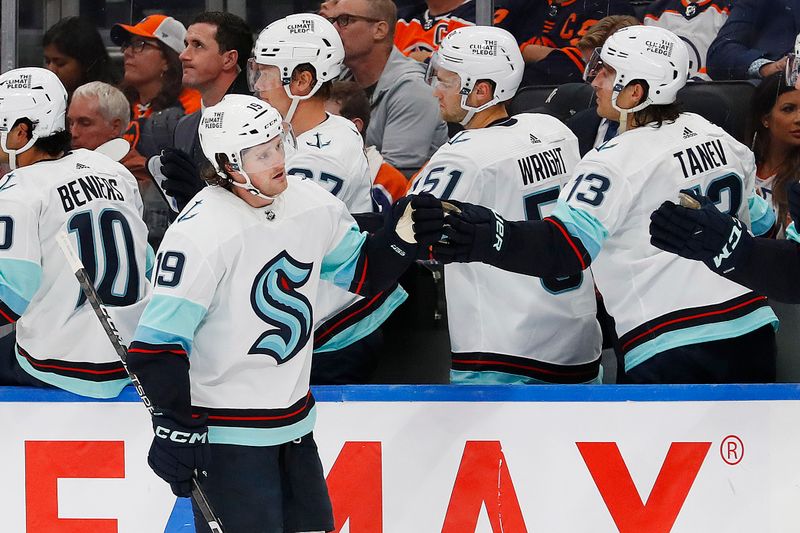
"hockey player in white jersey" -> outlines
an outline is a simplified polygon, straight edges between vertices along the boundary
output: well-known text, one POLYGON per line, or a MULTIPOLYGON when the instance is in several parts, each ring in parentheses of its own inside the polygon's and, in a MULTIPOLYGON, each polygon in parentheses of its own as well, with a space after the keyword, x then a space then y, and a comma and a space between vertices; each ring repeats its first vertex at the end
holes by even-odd
POLYGON ((761 234, 774 224, 774 215, 754 191, 755 167, 752 153, 719 128, 695 114, 681 113, 675 104, 676 93, 686 82, 689 56, 683 42, 670 31, 655 27, 633 26, 614 33, 587 67, 600 106, 612 106, 620 115, 621 134, 588 153, 574 170, 572 180, 562 189, 554 212, 542 221, 507 222, 498 214, 478 206, 463 206, 461 214, 447 216, 449 244, 435 246, 435 255, 443 261, 482 261, 510 271, 545 276, 573 275, 592 265, 595 281, 615 322, 627 380, 631 382, 754 382, 775 380, 775 328, 777 321, 765 298, 712 273, 702 264, 653 248, 648 231, 650 214, 665 200, 677 201, 680 189, 696 189, 761 234))
MULTIPOLYGON (((249 63, 249 78, 252 90, 262 99, 279 110, 296 135, 297 149, 287 152, 287 173, 306 179, 311 179, 343 201, 352 214, 368 213, 373 210, 371 193, 372 181, 361 136, 351 121, 325 111, 325 103, 330 93, 330 85, 341 72, 344 50, 339 34, 330 22, 315 14, 295 14, 273 22, 261 32, 254 47, 254 56, 249 63)), ((367 300, 324 282, 318 301, 318 319, 315 335, 315 352, 320 354, 315 360, 314 378, 325 383, 363 381, 370 375, 376 360, 375 348, 376 338, 368 339, 407 298, 406 292, 398 285, 367 300)))
MULTIPOLYGON (((418 175, 411 192, 429 192, 452 203, 468 202, 486 205, 505 218, 540 220, 552 210, 562 185, 568 180, 580 158, 577 139, 562 122, 548 115, 524 114, 509 117, 504 103, 513 97, 521 80, 524 62, 513 35, 500 28, 475 26, 457 29, 447 35, 431 58, 427 80, 433 85, 443 118, 449 122, 460 122, 465 128, 439 149, 418 175)), ((601 330, 596 319, 595 287, 589 270, 564 278, 538 279, 479 263, 446 265, 445 284, 452 358, 451 379, 452 383, 579 383, 600 381, 601 330)))
MULTIPOLYGON (((415 258, 419 251, 442 236, 442 212, 435 197, 417 196, 396 205, 387 227, 371 236, 360 232, 344 204, 313 182, 285 174, 281 116, 274 108, 254 97, 228 94, 220 103, 205 110, 199 127, 200 146, 215 168, 209 179, 216 185, 203 188, 168 229, 157 255, 153 297, 142 317, 129 350, 128 366, 137 374, 156 410, 153 420, 155 433, 148 463, 181 496, 189 494, 194 471, 208 473, 199 481, 229 532, 282 531, 331 531, 333 527, 330 503, 312 432, 317 414, 309 387, 313 327, 319 285, 322 279, 366 297, 387 288, 415 258), (416 244, 400 239, 394 228, 407 207, 411 205, 416 244)), ((197 521, 198 531, 206 531, 201 519, 197 521)))
POLYGON ((273 22, 261 32, 254 45, 254 56, 248 63, 248 77, 251 89, 257 96, 277 109, 291 126, 297 140, 297 152, 287 154, 287 174, 313 180, 344 202, 352 213, 372 212, 371 180, 362 138, 350 120, 325 112, 325 102, 330 90, 330 84, 341 73, 344 50, 341 39, 332 24, 317 14, 295 14, 273 22))
POLYGON ((148 259, 147 230, 142 219, 142 203, 135 178, 122 165, 96 152, 81 149, 69 152, 70 136, 65 124, 67 93, 55 74, 42 68, 21 68, 0 75, 0 162, 9 164, 12 170, 0 179, 0 324, 16 323, 16 331, 0 340, 0 385, 55 386, 83 396, 112 399, 129 383, 126 372, 66 262, 55 238, 58 234, 69 233, 98 292, 123 337, 130 339, 151 292, 146 276, 148 259))

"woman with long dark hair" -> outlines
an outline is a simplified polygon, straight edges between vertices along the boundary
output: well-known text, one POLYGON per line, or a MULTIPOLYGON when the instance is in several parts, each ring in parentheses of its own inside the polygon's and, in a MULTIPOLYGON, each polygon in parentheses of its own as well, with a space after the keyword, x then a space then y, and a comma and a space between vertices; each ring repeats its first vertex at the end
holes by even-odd
POLYGON ((44 63, 46 68, 55 73, 65 87, 70 97, 75 89, 79 86, 92 81, 99 81, 114 85, 118 82, 119 78, 96 26, 86 19, 78 17, 66 17, 55 24, 43 35, 44 63))
POLYGON ((800 177, 800 91, 787 84, 783 72, 766 78, 756 89, 751 101, 751 109, 748 138, 752 139, 752 148, 756 160, 758 180, 756 185, 760 194, 771 203, 777 214, 777 234, 782 235, 790 222, 787 197, 788 187, 800 177))

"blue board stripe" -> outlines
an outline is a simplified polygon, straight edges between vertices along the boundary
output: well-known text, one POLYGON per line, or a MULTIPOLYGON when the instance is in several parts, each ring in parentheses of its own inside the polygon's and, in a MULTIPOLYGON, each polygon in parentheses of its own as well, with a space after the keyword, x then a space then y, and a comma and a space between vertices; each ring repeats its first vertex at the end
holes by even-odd
MULTIPOLYGON (((741 401, 800 400, 800 384, 736 384, 732 385, 570 385, 566 386, 550 385, 500 385, 486 386, 464 385, 371 385, 349 386, 321 386, 312 388, 317 402, 479 402, 483 401, 504 402, 615 402, 636 401, 640 402, 671 401, 741 401)), ((55 389, 42 389, 23 387, 0 387, 0 402, 138 402, 139 398, 132 387, 128 385, 116 399, 104 400, 83 397, 55 389)))

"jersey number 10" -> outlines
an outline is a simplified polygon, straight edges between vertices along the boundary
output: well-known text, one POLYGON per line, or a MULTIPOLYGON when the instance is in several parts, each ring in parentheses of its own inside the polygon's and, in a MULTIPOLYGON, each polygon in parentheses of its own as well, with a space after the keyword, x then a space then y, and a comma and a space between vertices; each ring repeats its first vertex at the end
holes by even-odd
MULTIPOLYGON (((133 235, 129 223, 121 212, 111 209, 105 209, 98 214, 89 211, 78 213, 71 217, 67 224, 68 231, 77 235, 79 256, 103 303, 108 306, 126 306, 134 303, 138 300, 140 277, 135 252, 133 235), (102 273, 99 283, 97 277, 102 273)), ((81 291, 76 308, 87 300, 81 291)))

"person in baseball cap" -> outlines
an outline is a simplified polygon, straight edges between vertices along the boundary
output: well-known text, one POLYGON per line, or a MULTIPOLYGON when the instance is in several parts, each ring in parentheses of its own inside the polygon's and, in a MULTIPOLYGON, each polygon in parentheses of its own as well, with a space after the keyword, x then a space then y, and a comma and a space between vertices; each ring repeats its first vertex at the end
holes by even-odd
MULTIPOLYGON (((178 55, 185 49, 184 40, 186 30, 183 24, 174 18, 161 14, 146 16, 135 25, 115 24, 111 29, 110 35, 112 42, 120 46, 124 57, 124 77, 121 87, 131 104, 133 121, 130 128, 138 131, 138 122, 149 117, 154 112, 173 107, 179 108, 184 114, 192 113, 200 109, 200 95, 196 90, 182 88, 182 66, 178 55)), ((130 138, 135 139, 137 135, 133 134, 130 138)))

